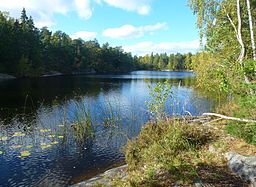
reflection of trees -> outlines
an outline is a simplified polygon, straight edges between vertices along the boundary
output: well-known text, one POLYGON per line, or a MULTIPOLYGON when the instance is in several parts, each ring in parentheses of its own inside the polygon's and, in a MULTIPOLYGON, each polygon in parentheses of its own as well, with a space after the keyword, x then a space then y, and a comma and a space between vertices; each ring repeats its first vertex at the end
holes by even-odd
MULTIPOLYGON (((13 80, 1 82, 0 87, 1 92, 0 93, 0 120, 6 119, 6 124, 15 118, 22 123, 24 122, 24 114, 26 119, 31 121, 36 117, 38 109, 43 107, 52 108, 52 106, 62 105, 71 99, 76 99, 76 96, 83 97, 85 96, 90 99, 98 98, 100 93, 104 95, 109 95, 113 92, 118 92, 123 88, 123 83, 134 83, 143 82, 144 85, 150 84, 154 84, 158 82, 163 82, 167 80, 171 85, 175 86, 179 85, 184 87, 191 87, 194 83, 194 78, 178 78, 174 79, 170 78, 165 78, 165 76, 158 76, 150 78, 143 78, 143 76, 137 78, 131 77, 128 75, 118 75, 116 78, 115 75, 106 75, 102 76, 73 76, 51 77, 32 79, 25 79, 13 80), (20 114, 23 114, 21 117, 20 114)), ((138 89, 135 85, 134 89, 138 89)))
POLYGON ((194 85, 195 83, 195 79, 192 77, 188 78, 183 78, 167 79, 163 78, 149 79, 143 79, 146 83, 150 84, 154 84, 159 82, 163 83, 167 81, 170 84, 174 86, 178 86, 177 85, 184 87, 190 87, 194 85))
POLYGON ((12 118, 21 113, 26 114, 36 113, 37 109, 41 106, 57 105, 73 98, 78 95, 81 96, 85 96, 95 98, 99 95, 100 92, 108 92, 114 89, 120 89, 121 84, 108 84, 101 79, 96 79, 85 77, 81 77, 69 76, 67 77, 57 77, 34 79, 24 79, 9 81, 1 82, 0 87, 1 92, 0 93, 0 118, 12 118))

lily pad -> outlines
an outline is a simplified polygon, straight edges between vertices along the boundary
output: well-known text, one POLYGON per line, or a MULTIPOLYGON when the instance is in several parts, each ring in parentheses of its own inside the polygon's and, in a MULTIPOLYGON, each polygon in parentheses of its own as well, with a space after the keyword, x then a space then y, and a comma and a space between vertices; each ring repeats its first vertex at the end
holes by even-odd
POLYGON ((19 132, 15 132, 13 135, 13 137, 20 137, 25 136, 25 133, 19 132))
POLYGON ((28 151, 22 151, 20 152, 21 156, 20 154, 21 157, 26 157, 30 156, 31 153, 28 151))
POLYGON ((25 147, 29 149, 33 147, 32 145, 28 145, 28 146, 25 147))
POLYGON ((42 145, 41 143, 41 149, 43 149, 43 150, 51 147, 53 145, 49 144, 44 144, 42 145))
POLYGON ((40 129, 40 132, 43 133, 50 132, 52 130, 50 129, 40 129))
POLYGON ((63 136, 58 136, 59 139, 63 139, 65 137, 63 136))
POLYGON ((2 136, 4 137, 0 137, 0 141, 5 141, 9 138, 6 136, 2 136))
POLYGON ((56 136, 51 134, 47 136, 50 138, 54 138, 56 136))
POLYGON ((22 147, 22 145, 15 145, 11 146, 12 148, 17 149, 22 147))
POLYGON ((50 144, 55 145, 59 143, 60 142, 55 141, 50 144))

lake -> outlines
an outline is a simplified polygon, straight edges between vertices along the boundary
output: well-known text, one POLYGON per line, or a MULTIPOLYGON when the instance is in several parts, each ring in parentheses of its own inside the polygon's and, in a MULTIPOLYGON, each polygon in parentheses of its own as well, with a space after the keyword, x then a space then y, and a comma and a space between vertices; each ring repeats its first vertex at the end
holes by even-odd
POLYGON ((195 81, 195 75, 191 72, 135 71, 130 73, 117 75, 88 75, 66 76, 0 81, 0 186, 66 186, 76 183, 93 176, 107 169, 124 162, 124 157, 122 150, 128 139, 135 137, 139 134, 141 128, 150 118, 146 103, 150 99, 148 86, 154 87, 157 83, 167 81, 172 85, 171 94, 167 102, 165 112, 170 115, 185 115, 189 112, 193 115, 199 115, 210 110, 215 105, 212 100, 207 99, 193 88, 195 81))

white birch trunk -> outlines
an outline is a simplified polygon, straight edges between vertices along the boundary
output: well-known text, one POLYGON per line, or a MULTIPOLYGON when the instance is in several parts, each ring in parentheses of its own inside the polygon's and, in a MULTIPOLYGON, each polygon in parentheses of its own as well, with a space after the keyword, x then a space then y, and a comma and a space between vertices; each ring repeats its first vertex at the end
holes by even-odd
MULTIPOLYGON (((244 67, 244 61, 243 63, 245 54, 245 48, 242 37, 242 26, 241 17, 240 4, 240 0, 237 0, 237 12, 238 24, 237 31, 238 37, 238 41, 240 45, 240 54, 238 58, 239 63, 242 68, 244 67)), ((249 79, 248 78, 244 72, 244 79, 245 83, 250 83, 249 79)))
POLYGON ((253 60, 256 60, 256 54, 255 43, 254 36, 253 25, 251 11, 250 4, 250 0, 246 0, 247 4, 247 8, 249 19, 250 34, 251 40, 251 44, 253 55, 253 60))
POLYGON ((243 67, 244 66, 243 62, 245 54, 245 48, 242 37, 242 26, 241 19, 240 4, 240 0, 237 0, 237 17, 238 21, 237 32, 237 36, 238 34, 237 38, 240 45, 240 54, 238 58, 238 62, 239 61, 241 66, 243 67))

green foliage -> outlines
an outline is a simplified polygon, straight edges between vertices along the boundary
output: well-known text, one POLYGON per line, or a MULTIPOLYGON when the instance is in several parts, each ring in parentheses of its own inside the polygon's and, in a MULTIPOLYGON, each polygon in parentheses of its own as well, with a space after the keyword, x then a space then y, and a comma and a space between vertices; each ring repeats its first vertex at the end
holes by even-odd
MULTIPOLYGON (((240 53, 241 47, 237 38, 238 28, 237 3, 232 0, 189 0, 189 4, 194 13, 197 15, 197 21, 200 32, 201 40, 205 38, 204 50, 193 57, 193 68, 198 75, 197 77, 200 87, 212 92, 216 92, 220 95, 227 94, 235 94, 249 91, 242 88, 242 84, 246 82, 245 75, 252 83, 255 79, 255 61, 253 61, 250 35, 250 31, 248 15, 246 3, 245 1, 240 1, 240 13, 242 25, 241 26, 241 38, 246 49, 246 53, 240 61, 238 58, 240 53)), ((252 13, 253 21, 256 15, 254 10, 252 13)), ((255 3, 252 3, 252 10, 256 8, 255 3)))
MULTIPOLYGON (((246 94, 241 94, 235 98, 230 102, 227 103, 227 105, 222 106, 221 111, 222 109, 221 113, 223 113, 227 115, 239 117, 239 118, 254 119, 256 120, 255 115, 256 117, 256 95, 246 94)), ((247 143, 256 144, 256 123, 242 123, 230 122, 226 127, 226 131, 230 134, 236 137, 244 139, 247 143)))
POLYGON ((166 81, 163 83, 157 83, 155 87, 148 86, 150 91, 149 92, 150 100, 146 102, 146 103, 151 114, 153 118, 160 119, 164 117, 165 115, 164 116, 165 105, 168 99, 171 95, 171 85, 166 81))
POLYGON ((244 139, 247 143, 253 144, 256 145, 256 123, 250 123, 246 124, 242 123, 231 123, 227 125, 226 128, 227 133, 228 133, 236 137, 244 139))
POLYGON ((34 26, 34 23, 32 17, 28 17, 25 9, 22 9, 20 20, 9 17, 8 13, 0 12, 0 47, 1 51, 0 56, 0 72, 14 75, 20 77, 25 77, 38 76, 56 71, 67 74, 75 73, 100 72, 125 72, 140 68, 139 61, 129 53, 124 52, 121 47, 110 47, 107 43, 100 46, 97 40, 88 41, 84 41, 81 39, 72 40, 67 34, 61 31, 57 31, 53 33, 44 27, 40 30, 34 26))
POLYGON ((181 53, 174 54, 170 54, 169 56, 165 53, 160 54, 156 53, 154 56, 153 52, 151 55, 140 56, 138 59, 139 63, 143 68, 144 69, 149 69, 164 70, 168 69, 169 70, 183 70, 190 69, 191 62, 191 58, 192 54, 191 53, 185 54, 179 54, 181 53))
POLYGON ((256 81, 256 61, 252 60, 248 60, 244 62, 244 71, 246 75, 247 75, 250 80, 256 81))

